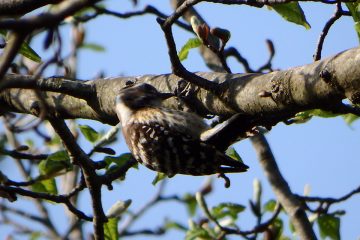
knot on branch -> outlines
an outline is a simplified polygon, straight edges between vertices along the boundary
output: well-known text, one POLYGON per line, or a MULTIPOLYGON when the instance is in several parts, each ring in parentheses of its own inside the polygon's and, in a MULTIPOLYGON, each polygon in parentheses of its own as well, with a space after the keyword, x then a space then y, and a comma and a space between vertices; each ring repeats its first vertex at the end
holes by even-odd
POLYGON ((271 94, 272 98, 276 103, 277 104, 286 105, 290 105, 295 104, 295 102, 292 97, 291 94, 290 87, 290 83, 291 73, 287 72, 282 73, 278 72, 279 75, 280 73, 280 76, 274 77, 271 78, 271 94))
POLYGON ((340 93, 344 93, 344 90, 338 83, 335 75, 333 71, 332 73, 328 67, 325 67, 320 73, 319 75, 322 80, 326 83, 332 88, 338 92, 340 93))

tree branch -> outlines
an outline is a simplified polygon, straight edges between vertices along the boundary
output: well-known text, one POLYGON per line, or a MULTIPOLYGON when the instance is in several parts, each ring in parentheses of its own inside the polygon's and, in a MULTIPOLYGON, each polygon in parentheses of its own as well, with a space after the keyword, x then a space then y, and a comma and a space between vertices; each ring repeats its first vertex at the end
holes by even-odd
POLYGON ((343 12, 341 7, 341 3, 337 3, 336 9, 333 15, 326 23, 319 37, 319 38, 314 56, 313 55, 314 61, 320 60, 321 58, 321 54, 323 46, 324 40, 333 24, 341 17, 343 12))
POLYGON ((25 35, 21 33, 11 33, 9 39, 3 52, 0 58, 0 78, 3 78, 4 75, 10 66, 15 57, 19 50, 25 38, 25 35))
MULTIPOLYGON (((272 181, 273 178, 282 179, 286 183, 282 177, 280 172, 277 168, 276 162, 272 155, 270 147, 267 143, 265 138, 261 133, 258 136, 252 139, 253 144, 259 155, 258 160, 263 160, 261 152, 268 154, 272 161, 268 163, 267 167, 272 169, 276 169, 279 171, 268 172, 268 177, 271 185, 274 188, 278 187, 275 182, 272 181), (255 143, 256 138, 262 140, 255 143)), ((231 142, 226 140, 223 136, 229 138, 228 136, 232 137, 233 140, 242 135, 238 133, 239 128, 244 127, 244 121, 246 117, 240 114, 236 114, 226 121, 233 121, 232 124, 226 126, 234 126, 222 129, 225 133, 221 133, 219 138, 224 142, 231 142)), ((301 219, 297 218, 291 219, 294 224, 293 220, 298 222, 295 225, 296 232, 300 232, 301 239, 306 239, 301 236, 312 237, 307 239, 317 239, 308 220, 304 211, 300 209, 300 213, 302 213, 306 217, 301 219)), ((283 205, 283 201, 286 197, 289 198, 295 198, 290 191, 286 192, 281 192, 284 196, 283 198, 279 198, 279 196, 277 196, 279 202, 283 205)), ((268 42, 268 47, 270 51, 270 57, 267 65, 271 66, 271 62, 274 52, 272 42, 268 42)), ((280 90, 275 86, 272 87, 276 87, 269 92, 269 95, 274 102, 276 102, 273 95, 274 91, 277 92, 280 90)), ((292 212, 290 212, 292 209, 289 204, 285 203, 286 207, 285 208, 286 212, 291 216, 292 212)), ((210 49, 205 49, 203 53, 210 52, 210 49)), ((243 59, 244 66, 246 66, 247 61, 243 59)), ((258 92, 257 96, 261 97, 262 95, 258 92)), ((251 121, 250 119, 249 121, 245 121, 245 123, 250 123, 251 121)), ((257 91, 261 89, 260 85, 257 91)), ((196 13, 194 9, 192 13, 196 13)), ((217 65, 219 65, 219 61, 217 61, 217 65)), ((216 136, 211 137, 216 139, 216 136)), ((247 126, 245 126, 245 130, 247 126)), ((233 104, 230 105, 234 106, 233 104)))
POLYGON ((39 15, 18 19, 4 19, 0 21, 0 28, 3 29, 12 30, 17 32, 28 33, 36 29, 52 27, 60 23, 64 19, 68 16, 72 15, 83 8, 94 4, 100 0, 74 0, 72 1, 63 1, 59 4, 57 8, 52 10, 52 11, 47 13, 43 13, 39 15))
MULTIPOLYGON (((282 71, 278 71, 266 74, 236 74, 214 73, 195 73, 198 75, 213 82, 219 82, 229 103, 237 109, 237 111, 245 116, 252 116, 252 120, 256 118, 267 119, 272 124, 285 120, 298 112, 315 108, 319 108, 337 112, 341 106, 341 100, 347 98, 354 103, 360 103, 360 48, 354 48, 338 54, 332 57, 311 64, 282 71), (265 91, 267 95, 263 95, 265 91)), ((114 125, 119 123, 114 110, 116 96, 120 89, 124 87, 128 81, 139 83, 146 82, 153 85, 161 92, 174 92, 180 79, 176 75, 146 75, 138 77, 121 77, 110 79, 99 79, 85 82, 91 89, 88 102, 65 94, 71 95, 79 88, 73 89, 84 82, 74 82, 67 91, 61 87, 51 89, 55 91, 61 91, 61 94, 53 92, 42 92, 42 96, 48 107, 48 115, 64 118, 82 118, 91 119, 114 125)), ((38 98, 31 90, 23 89, 7 89, 0 93, 0 101, 3 111, 12 111, 36 115, 38 103, 38 98)), ((233 109, 229 109, 226 105, 210 92, 200 89, 195 96, 204 109, 213 115, 230 116, 236 113, 233 109)), ((171 99, 165 103, 166 107, 177 108, 178 104, 176 99, 171 99)), ((16 75, 17 80, 24 77, 24 81, 30 77, 16 75)), ((28 86, 36 89, 40 89, 36 84, 28 86)), ((39 78, 39 82, 47 82, 39 78)), ((56 80, 60 82, 61 78, 56 80)))
POLYGON ((317 239, 315 234, 304 210, 301 203, 291 191, 286 181, 283 177, 275 161, 274 157, 266 140, 263 135, 258 135, 251 138, 254 147, 255 147, 258 157, 260 163, 269 181, 278 200, 288 214, 291 220, 300 239, 317 239))
POLYGON ((297 198, 304 203, 307 209, 308 210, 315 213, 328 213, 328 211, 331 205, 342 202, 347 200, 353 196, 360 193, 360 186, 355 189, 341 197, 337 198, 325 197, 302 196, 296 195, 297 198), (306 204, 310 202, 318 202, 318 207, 314 210, 310 208, 310 207, 306 204))
POLYGON ((101 179, 96 173, 93 162, 89 159, 87 155, 78 145, 74 137, 62 119, 50 118, 49 120, 52 126, 56 132, 62 140, 73 162, 81 167, 83 171, 85 182, 89 190, 91 196, 92 202, 92 206, 94 215, 93 219, 94 231, 95 239, 100 240, 104 239, 104 223, 108 221, 104 213, 101 200, 101 188, 102 184, 101 179))
POLYGON ((79 217, 79 218, 84 219, 90 221, 92 220, 92 218, 87 216, 82 212, 74 207, 70 202, 69 198, 65 196, 59 195, 54 195, 46 193, 36 192, 31 191, 17 187, 13 187, 0 185, 0 191, 9 192, 7 193, 14 194, 18 194, 23 196, 30 197, 36 199, 43 199, 58 203, 62 203, 66 205, 70 211, 79 217))
POLYGON ((44 78, 39 78, 35 76, 25 76, 13 74, 7 74, 3 79, 3 80, 0 84, 0 93, 3 89, 10 88, 37 89, 39 90, 56 92, 60 93, 64 93, 71 96, 87 100, 90 97, 95 95, 95 89, 90 85, 83 81, 79 81, 69 80, 65 78, 56 77, 44 78))
POLYGON ((44 0, 40 1, 36 0, 2 0, 0 6, 0 15, 3 16, 7 16, 14 15, 16 16, 25 14, 34 10, 41 7, 45 6, 49 4, 56 4, 62 1, 63 0, 44 0))

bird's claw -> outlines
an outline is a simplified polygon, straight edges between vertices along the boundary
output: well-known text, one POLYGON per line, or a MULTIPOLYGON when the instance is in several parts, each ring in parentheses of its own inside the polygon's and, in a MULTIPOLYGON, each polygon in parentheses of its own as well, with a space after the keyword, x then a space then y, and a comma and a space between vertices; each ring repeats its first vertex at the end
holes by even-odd
POLYGON ((217 177, 219 178, 223 178, 225 182, 225 185, 224 183, 225 188, 229 188, 231 184, 230 179, 223 173, 218 173, 217 177))

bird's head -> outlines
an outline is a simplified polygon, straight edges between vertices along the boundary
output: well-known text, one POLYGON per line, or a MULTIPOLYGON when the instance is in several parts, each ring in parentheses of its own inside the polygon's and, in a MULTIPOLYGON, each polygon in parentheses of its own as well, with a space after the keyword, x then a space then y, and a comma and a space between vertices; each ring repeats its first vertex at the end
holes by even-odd
POLYGON ((140 83, 142 84, 137 84, 130 86, 121 89, 117 97, 117 102, 123 104, 130 109, 135 110, 147 107, 156 107, 161 106, 162 101, 175 95, 171 93, 163 93, 159 92, 156 88, 149 84, 145 83, 140 83))

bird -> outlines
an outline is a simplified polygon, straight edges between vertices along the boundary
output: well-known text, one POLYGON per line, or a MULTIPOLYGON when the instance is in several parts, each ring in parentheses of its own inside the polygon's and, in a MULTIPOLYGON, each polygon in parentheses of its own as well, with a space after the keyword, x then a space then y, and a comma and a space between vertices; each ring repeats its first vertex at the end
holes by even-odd
POLYGON ((147 83, 141 83, 128 86, 120 90, 116 98, 116 103, 115 110, 119 119, 125 140, 128 147, 137 162, 152 170, 163 173, 169 177, 179 174, 192 175, 196 176, 240 172, 247 172, 248 166, 241 162, 233 159, 218 149, 213 145, 201 140, 201 135, 212 130, 202 118, 194 113, 181 111, 163 107, 161 102, 175 95, 172 93, 164 93, 160 92, 154 87, 147 83))

